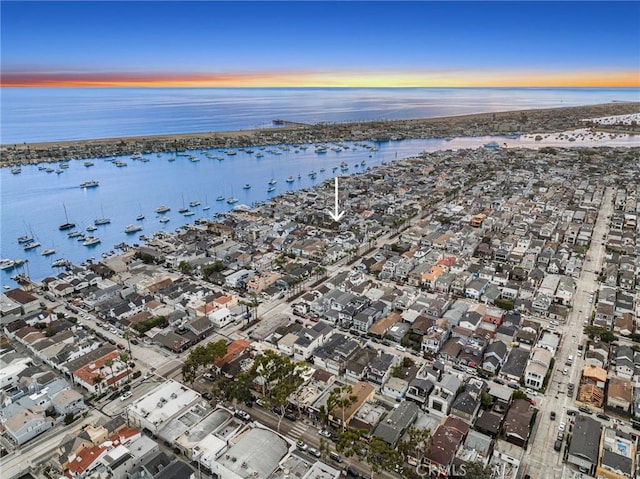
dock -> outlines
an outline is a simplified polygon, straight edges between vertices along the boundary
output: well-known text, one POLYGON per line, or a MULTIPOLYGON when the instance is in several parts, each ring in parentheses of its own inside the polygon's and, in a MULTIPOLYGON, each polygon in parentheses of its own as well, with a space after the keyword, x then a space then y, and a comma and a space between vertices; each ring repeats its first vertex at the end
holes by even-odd
POLYGON ((295 122, 279 119, 276 119, 272 120, 274 125, 276 126, 295 127, 309 127, 314 125, 300 122, 295 122))

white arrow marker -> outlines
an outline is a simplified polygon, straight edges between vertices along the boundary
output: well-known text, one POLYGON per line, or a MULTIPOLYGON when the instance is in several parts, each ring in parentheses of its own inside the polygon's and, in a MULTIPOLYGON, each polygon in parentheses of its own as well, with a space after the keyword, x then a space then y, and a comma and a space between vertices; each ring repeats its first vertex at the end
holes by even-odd
POLYGON ((338 178, 336 175, 335 180, 335 212, 328 211, 333 220, 337 222, 338 221, 342 218, 345 212, 344 211, 340 212, 339 211, 339 207, 338 186, 338 178))

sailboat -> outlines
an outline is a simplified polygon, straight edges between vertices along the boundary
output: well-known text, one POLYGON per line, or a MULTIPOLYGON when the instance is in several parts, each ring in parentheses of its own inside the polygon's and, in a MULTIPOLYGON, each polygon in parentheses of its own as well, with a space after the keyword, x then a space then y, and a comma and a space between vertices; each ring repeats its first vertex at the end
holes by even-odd
POLYGON ((185 196, 181 195, 182 199, 182 207, 177 211, 182 214, 183 214, 190 210, 189 209, 185 207, 184 201, 184 197, 185 196))
POLYGON ((65 214, 65 218, 66 222, 63 224, 59 226, 59 230, 62 231, 72 229, 76 227, 75 223, 69 222, 68 216, 67 213, 66 207, 63 203, 63 206, 65 214))
POLYGON ((208 204, 208 199, 206 194, 205 196, 205 206, 202 207, 202 210, 205 211, 210 209, 210 206, 208 204))
POLYGON ((141 221, 145 219, 145 215, 143 213, 140 204, 140 213, 136 218, 137 221, 141 221))
POLYGON ((239 200, 233 196, 233 186, 232 188, 231 195, 232 196, 225 201, 229 204, 233 204, 238 202, 239 200))
POLYGON ((96 226, 101 225, 109 224, 111 222, 110 218, 104 216, 104 214, 102 206, 101 205, 101 209, 102 217, 95 220, 94 223, 96 226))

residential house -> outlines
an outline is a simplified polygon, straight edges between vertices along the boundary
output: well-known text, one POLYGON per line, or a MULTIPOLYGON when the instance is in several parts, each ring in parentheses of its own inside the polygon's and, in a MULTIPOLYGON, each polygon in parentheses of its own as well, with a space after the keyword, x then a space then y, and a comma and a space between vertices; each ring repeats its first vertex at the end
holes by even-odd
POLYGON ((598 462, 598 455, 602 429, 600 422, 586 415, 578 414, 575 419, 571 442, 569 445, 567 456, 567 462, 575 465, 582 471, 592 476, 596 469, 598 462))
POLYGON ((455 399, 458 389, 463 382, 457 377, 451 374, 444 374, 441 379, 436 382, 433 390, 429 397, 429 403, 428 407, 429 411, 439 416, 444 416, 448 415, 451 407, 455 399))

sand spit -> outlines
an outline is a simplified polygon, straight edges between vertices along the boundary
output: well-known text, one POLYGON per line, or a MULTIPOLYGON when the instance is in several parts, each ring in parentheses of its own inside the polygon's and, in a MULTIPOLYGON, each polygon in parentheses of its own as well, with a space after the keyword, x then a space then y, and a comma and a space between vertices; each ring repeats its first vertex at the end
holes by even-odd
MULTIPOLYGON (((0 145, 0 164, 4 166, 75 159, 129 155, 134 153, 167 152, 202 148, 235 147, 289 143, 309 143, 331 141, 378 141, 417 138, 440 138, 444 137, 522 134, 540 134, 571 130, 585 127, 585 119, 637 114, 640 110, 640 102, 614 102, 605 104, 576 107, 513 111, 410 120, 381 121, 346 123, 325 123, 277 128, 223 132, 202 132, 198 133, 114 138, 38 143, 8 144, 0 145)), ((640 126, 636 123, 618 126, 618 133, 640 134, 640 126)), ((594 122, 594 128, 601 126, 594 122)))

